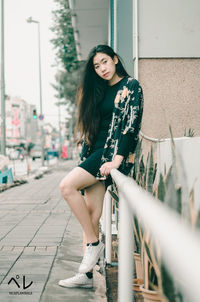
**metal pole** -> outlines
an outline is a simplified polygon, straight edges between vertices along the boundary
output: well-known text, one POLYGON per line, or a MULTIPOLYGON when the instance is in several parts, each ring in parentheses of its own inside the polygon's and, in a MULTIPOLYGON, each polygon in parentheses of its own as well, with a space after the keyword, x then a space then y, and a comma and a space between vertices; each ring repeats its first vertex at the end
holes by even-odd
POLYGON ((119 245, 119 250, 118 273, 118 302, 132 302, 133 300, 133 246, 134 242, 133 237, 132 221, 131 220, 132 216, 132 212, 130 210, 128 205, 121 192, 119 194, 119 220, 120 224, 119 245))
POLYGON ((106 230, 105 247, 105 254, 106 262, 107 264, 111 264, 111 255, 112 237, 112 206, 111 197, 108 191, 108 189, 105 195, 105 199, 106 213, 106 230))
MULTIPOLYGON (((44 115, 43 114, 42 99, 42 85, 41 68, 41 55, 40 38, 40 23, 39 21, 37 22, 38 28, 38 51, 39 73, 39 85, 40 101, 40 116, 44 115)), ((43 122, 43 118, 41 121, 41 134, 42 138, 41 139, 42 155, 41 162, 42 160, 42 166, 44 166, 44 135, 43 122)))
POLYGON ((6 117, 5 110, 5 85, 4 66, 4 0, 1 0, 1 154, 6 155, 6 130, 5 115, 6 117))
POLYGON ((40 39, 40 22, 36 20, 33 20, 32 17, 29 17, 27 20, 28 23, 36 23, 38 26, 38 53, 39 71, 39 85, 40 103, 40 113, 41 121, 40 125, 41 135, 41 142, 42 156, 41 161, 42 159, 42 166, 44 166, 44 136, 43 121, 43 117, 42 100, 42 85, 41 68, 41 62, 40 39))
POLYGON ((106 206, 105 202, 106 202, 104 197, 103 209, 101 218, 100 223, 101 221, 101 230, 105 237, 106 231, 106 206))
POLYGON ((62 143, 61 128, 61 102, 60 104, 61 98, 61 76, 59 76, 59 83, 58 81, 59 89, 59 95, 58 110, 58 120, 59 126, 58 124, 59 132, 59 157, 61 157, 62 153, 62 143))
POLYGON ((59 130, 59 156, 63 155, 62 154, 62 144, 61 129, 61 113, 60 106, 61 106, 59 102, 58 107, 58 116, 59 130))
POLYGON ((41 71, 41 52, 40 47, 41 49, 40 44, 40 24, 41 23, 37 22, 38 28, 38 49, 39 65, 39 81, 40 97, 40 112, 41 116, 43 114, 42 101, 42 86, 41 71))

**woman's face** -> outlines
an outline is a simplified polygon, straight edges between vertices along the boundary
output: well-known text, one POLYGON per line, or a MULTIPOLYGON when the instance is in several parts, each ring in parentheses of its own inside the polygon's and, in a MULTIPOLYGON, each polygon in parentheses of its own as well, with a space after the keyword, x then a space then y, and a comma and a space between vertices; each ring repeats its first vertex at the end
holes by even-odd
POLYGON ((111 83, 114 79, 116 77, 118 77, 116 73, 116 64, 118 63, 118 59, 116 55, 113 59, 111 57, 106 54, 100 52, 96 54, 93 59, 93 64, 95 72, 102 78, 105 80, 107 80, 111 83))

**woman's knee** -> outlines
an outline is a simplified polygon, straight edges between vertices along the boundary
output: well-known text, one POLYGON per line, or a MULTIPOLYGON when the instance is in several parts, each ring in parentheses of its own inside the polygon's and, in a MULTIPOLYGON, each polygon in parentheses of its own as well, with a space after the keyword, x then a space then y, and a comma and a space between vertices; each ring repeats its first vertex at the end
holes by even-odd
POLYGON ((59 187, 62 195, 63 197, 67 197, 72 194, 72 193, 75 189, 73 185, 70 180, 70 178, 69 180, 66 176, 60 183, 59 187))

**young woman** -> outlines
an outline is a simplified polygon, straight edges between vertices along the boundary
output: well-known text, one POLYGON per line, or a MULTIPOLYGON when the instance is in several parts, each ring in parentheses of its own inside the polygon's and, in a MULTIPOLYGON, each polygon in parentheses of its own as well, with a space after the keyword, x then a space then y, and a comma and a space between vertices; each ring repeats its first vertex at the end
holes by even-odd
POLYGON ((83 142, 81 158, 82 162, 75 168, 61 181, 60 188, 63 196, 69 205, 83 228, 84 236, 84 245, 83 243, 84 256, 77 275, 71 278, 59 281, 59 286, 70 287, 92 287, 92 270, 104 248, 103 242, 99 242, 99 220, 101 216, 104 196, 107 186, 113 183, 109 172, 114 168, 118 169, 127 176, 133 164, 133 156, 138 139, 142 116, 143 108, 143 99, 142 90, 137 80, 130 77, 125 70, 119 57, 112 48, 106 45, 99 45, 92 49, 86 63, 81 86, 78 95, 78 117, 77 128, 80 134, 80 138, 83 142), (84 189, 84 198, 80 191, 84 189))

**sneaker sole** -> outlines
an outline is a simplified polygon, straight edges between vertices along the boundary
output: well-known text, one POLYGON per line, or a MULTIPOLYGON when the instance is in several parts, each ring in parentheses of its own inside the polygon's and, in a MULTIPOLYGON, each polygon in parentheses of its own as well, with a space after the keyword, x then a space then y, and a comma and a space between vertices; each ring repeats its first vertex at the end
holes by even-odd
MULTIPOLYGON (((95 261, 95 262, 91 264, 92 265, 86 268, 88 269, 80 269, 79 267, 79 273, 86 273, 91 270, 95 267, 97 261, 95 261)), ((104 249, 104 245, 103 244, 99 252, 98 258, 99 260, 99 258, 102 253, 104 249)))
POLYGON ((71 285, 71 286, 58 283, 59 286, 67 288, 93 288, 93 285, 71 285))

